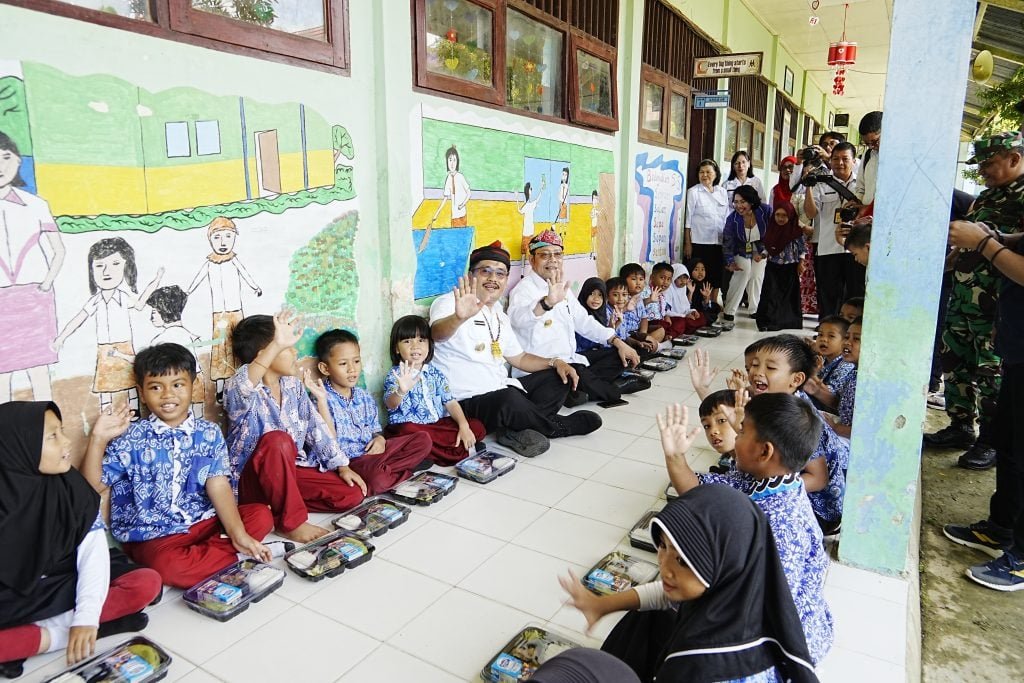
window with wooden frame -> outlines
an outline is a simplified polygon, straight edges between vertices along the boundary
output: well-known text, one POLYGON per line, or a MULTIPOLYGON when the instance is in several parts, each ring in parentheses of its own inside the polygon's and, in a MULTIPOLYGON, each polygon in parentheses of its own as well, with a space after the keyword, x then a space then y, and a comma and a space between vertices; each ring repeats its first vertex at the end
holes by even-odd
POLYGON ((618 121, 616 83, 618 0, 411 0, 415 29, 415 86, 439 94, 488 104, 537 118, 617 131, 618 121))
POLYGON ((775 111, 772 157, 772 170, 778 170, 778 161, 782 158, 798 151, 797 145, 798 133, 797 127, 799 123, 798 116, 799 111, 795 104, 780 91, 776 90, 775 111))
POLYGON ((753 143, 751 149, 752 163, 756 168, 763 168, 764 164, 764 150, 765 144, 766 128, 763 123, 754 123, 753 143))
POLYGON ((693 79, 693 62, 695 58, 720 54, 719 50, 673 9, 659 0, 650 0, 646 3, 642 42, 641 86, 641 115, 637 135, 640 141, 686 150, 688 145, 692 98, 694 90, 698 88, 717 88, 717 79, 693 79))
POLYGON ((350 71, 348 0, 0 0, 5 3, 144 34, 210 48, 348 75, 350 71))

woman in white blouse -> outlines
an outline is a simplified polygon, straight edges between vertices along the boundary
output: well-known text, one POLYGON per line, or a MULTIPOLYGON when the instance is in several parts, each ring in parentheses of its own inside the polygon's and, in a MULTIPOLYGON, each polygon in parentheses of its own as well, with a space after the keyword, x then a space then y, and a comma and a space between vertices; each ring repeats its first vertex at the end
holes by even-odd
POLYGON ((713 287, 712 300, 717 300, 724 267, 722 247, 722 235, 726 218, 730 211, 727 191, 720 185, 721 175, 717 162, 706 158, 700 162, 698 169, 698 183, 688 189, 686 195, 686 221, 684 229, 684 254, 687 262, 696 258, 702 260, 705 265, 707 279, 713 287))
POLYGON ((736 188, 742 185, 749 185, 756 190, 761 201, 766 203, 767 197, 762 181, 751 173, 751 158, 746 150, 737 150, 731 160, 731 170, 725 188, 728 194, 728 203, 731 208, 736 188))

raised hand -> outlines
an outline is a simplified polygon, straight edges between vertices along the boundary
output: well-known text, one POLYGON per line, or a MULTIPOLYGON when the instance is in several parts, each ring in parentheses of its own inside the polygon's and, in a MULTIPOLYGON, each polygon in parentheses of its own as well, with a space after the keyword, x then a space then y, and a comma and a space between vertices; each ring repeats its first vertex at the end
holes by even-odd
POLYGON ((735 390, 734 405, 730 406, 725 405, 721 406, 722 409, 734 430, 738 433, 742 431, 742 425, 745 415, 745 407, 750 400, 750 396, 746 389, 735 390))
POLYGON ((400 361, 397 378, 398 388, 403 395, 408 394, 411 389, 421 380, 422 375, 419 371, 414 369, 411 364, 404 361, 400 361))
POLYGON ((319 377, 314 377, 314 374, 307 368, 301 369, 301 378, 304 386, 317 402, 317 405, 322 405, 327 399, 327 391, 323 379, 319 377))
POLYGON ((293 347, 301 338, 301 332, 298 332, 296 328, 297 317, 291 310, 284 309, 274 315, 274 340, 280 348, 286 348, 293 347))
POLYGON ((108 443, 123 434, 131 424, 132 412, 125 403, 117 408, 109 405, 101 409, 98 417, 92 428, 91 436, 103 442, 108 443))
POLYGON ((673 458, 685 456, 686 452, 691 448, 700 430, 697 426, 690 428, 688 418, 688 409, 679 403, 668 406, 664 415, 659 414, 655 417, 659 428, 662 447, 666 457, 673 458))
POLYGON ((710 386, 717 376, 719 372, 719 367, 711 367, 708 353, 705 349, 697 348, 694 352, 688 355, 688 363, 690 371, 691 381, 700 398, 703 400, 711 391, 710 386))
POLYGON ((480 299, 477 294, 478 281, 475 276, 471 279, 464 276, 460 276, 457 287, 453 290, 455 297, 455 315, 461 321, 467 320, 478 314, 486 304, 487 302, 480 299))
POLYGON ((713 291, 713 287, 709 282, 705 282, 702 287, 701 290, 702 295, 706 301, 710 301, 713 291))
POLYGON ((553 306, 565 300, 567 293, 569 289, 570 283, 563 280, 564 276, 561 269, 558 269, 553 272, 552 278, 547 279, 549 289, 548 293, 545 297, 549 306, 553 306))
POLYGON ((726 381, 727 388, 733 391, 737 391, 744 390, 748 386, 747 375, 745 371, 735 368, 730 371, 730 374, 726 381))
POLYGON ((587 623, 585 634, 589 634, 593 626, 606 614, 601 608, 600 597, 593 594, 583 586, 578 576, 570 570, 567 576, 559 576, 559 583, 568 595, 566 603, 571 605, 581 612, 587 623))

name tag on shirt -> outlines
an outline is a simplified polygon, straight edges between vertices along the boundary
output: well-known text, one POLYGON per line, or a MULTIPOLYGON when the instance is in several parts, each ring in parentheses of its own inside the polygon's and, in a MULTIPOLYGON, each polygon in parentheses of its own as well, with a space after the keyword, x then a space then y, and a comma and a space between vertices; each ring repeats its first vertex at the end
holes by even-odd
POLYGON ((841 209, 837 207, 835 210, 833 223, 838 224, 842 223, 841 213, 841 209))

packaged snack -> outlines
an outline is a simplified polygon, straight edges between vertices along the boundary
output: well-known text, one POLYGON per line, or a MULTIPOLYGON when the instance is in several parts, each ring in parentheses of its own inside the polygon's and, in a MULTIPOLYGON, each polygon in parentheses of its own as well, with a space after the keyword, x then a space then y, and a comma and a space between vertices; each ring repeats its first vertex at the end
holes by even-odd
POLYGON ((391 491, 391 495, 404 502, 422 505, 429 505, 438 501, 453 490, 458 482, 457 477, 428 471, 421 473, 398 485, 391 491))
POLYGON ((375 496, 366 499, 360 505, 333 519, 332 523, 336 528, 351 532, 363 538, 369 538, 383 535, 389 530, 402 524, 408 519, 410 510, 406 506, 382 496, 375 496))
POLYGON ((479 483, 488 483, 509 472, 517 465, 517 459, 509 455, 504 455, 487 450, 483 450, 457 463, 455 467, 458 475, 479 483))
POLYGON ((357 567, 371 559, 375 548, 367 539, 347 530, 339 530, 297 548, 285 554, 284 559, 289 568, 301 577, 314 581, 339 575, 347 569, 357 567))
POLYGON ((617 593, 654 580, 658 574, 659 570, 658 566, 652 562, 617 551, 613 551, 600 560, 582 579, 582 583, 590 590, 599 595, 604 595, 617 593))
POLYGON ((684 348, 672 348, 668 349, 662 350, 657 354, 660 356, 678 361, 683 359, 688 351, 684 348))
POLYGON ((657 549, 653 541, 650 529, 650 525, 654 515, 660 512, 660 508, 648 510, 634 526, 629 533, 630 545, 651 552, 657 552, 657 549))
POLYGON ((59 674, 46 680, 46 683, 151 683, 165 678, 172 659, 166 651, 154 642, 142 636, 136 636, 108 650, 81 662, 59 674))
POLYGON ((641 363, 641 368, 657 372, 662 372, 674 369, 677 367, 677 361, 669 358, 655 356, 646 360, 641 363))
POLYGON ((698 340, 698 337, 694 335, 682 335, 672 339, 673 346, 691 346, 696 344, 698 340))
POLYGON ((529 679, 543 663, 564 651, 579 647, 580 645, 544 627, 530 625, 523 629, 504 646, 488 663, 481 672, 481 679, 493 683, 516 683, 529 679))
POLYGON ((284 580, 284 573, 281 569, 247 558, 218 572, 197 584, 184 593, 183 598, 187 606, 200 613, 220 621, 227 621, 248 608, 251 603, 258 602, 280 587, 284 580))

